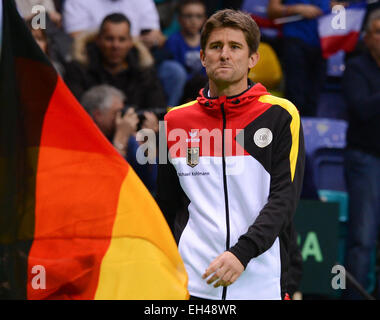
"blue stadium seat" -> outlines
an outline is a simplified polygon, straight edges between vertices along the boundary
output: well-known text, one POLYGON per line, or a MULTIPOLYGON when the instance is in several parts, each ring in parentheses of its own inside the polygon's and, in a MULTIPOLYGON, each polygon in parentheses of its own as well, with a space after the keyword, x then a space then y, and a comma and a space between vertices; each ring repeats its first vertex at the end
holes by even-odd
POLYGON ((317 190, 325 190, 346 191, 346 187, 344 175, 344 149, 340 148, 318 148, 315 152, 312 158, 313 164, 313 172, 315 183, 317 190))
POLYGON ((322 148, 336 148, 341 149, 345 148, 346 144, 346 137, 347 123, 345 120, 337 119, 320 118, 308 117, 302 117, 301 120, 303 127, 305 139, 305 146, 307 154, 312 155, 317 149, 322 148))
POLYGON ((303 117, 301 120, 303 127, 305 143, 306 161, 305 168, 304 187, 302 191, 301 197, 312 198, 310 195, 318 194, 318 190, 326 189, 328 190, 345 191, 343 171, 343 150, 346 145, 346 136, 347 122, 344 120, 320 118, 315 118, 303 117))

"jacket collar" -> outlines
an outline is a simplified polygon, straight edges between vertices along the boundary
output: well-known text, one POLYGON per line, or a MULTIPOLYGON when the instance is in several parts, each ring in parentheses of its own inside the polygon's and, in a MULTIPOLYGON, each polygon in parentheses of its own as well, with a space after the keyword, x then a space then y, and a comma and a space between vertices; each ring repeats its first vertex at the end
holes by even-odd
POLYGON ((259 83, 255 83, 248 79, 248 88, 240 94, 233 96, 208 97, 209 90, 209 86, 208 84, 199 92, 198 103, 206 109, 210 110, 219 110, 222 103, 224 108, 227 112, 238 107, 246 105, 255 99, 259 98, 261 96, 270 94, 263 85, 259 83))

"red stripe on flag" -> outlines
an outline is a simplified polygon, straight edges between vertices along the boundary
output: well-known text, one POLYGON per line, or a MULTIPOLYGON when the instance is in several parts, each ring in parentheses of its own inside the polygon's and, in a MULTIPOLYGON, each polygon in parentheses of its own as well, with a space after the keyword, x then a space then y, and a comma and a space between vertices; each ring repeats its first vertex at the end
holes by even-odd
POLYGON ((38 167, 36 183, 36 200, 34 241, 29 254, 28 267, 28 299, 93 299, 97 287, 101 262, 109 246, 118 203, 121 185, 128 171, 128 165, 100 132, 84 110, 75 99, 59 77, 44 120, 38 159, 38 167), (32 273, 37 270, 43 266, 46 288, 41 288, 41 272, 32 273))
POLYGON ((321 39, 321 43, 323 55, 324 58, 327 58, 334 54, 340 50, 344 50, 346 52, 350 52, 354 50, 359 37, 359 32, 351 32, 346 35, 330 36, 322 38, 321 39))

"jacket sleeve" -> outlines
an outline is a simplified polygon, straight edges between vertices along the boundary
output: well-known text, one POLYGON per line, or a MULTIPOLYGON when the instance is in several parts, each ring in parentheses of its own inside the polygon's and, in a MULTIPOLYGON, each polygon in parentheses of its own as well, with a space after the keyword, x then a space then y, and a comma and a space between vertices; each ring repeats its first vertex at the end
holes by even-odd
POLYGON ((302 277, 303 269, 303 264, 301 252, 299 245, 297 243, 297 234, 295 230, 294 223, 291 223, 290 230, 291 230, 290 234, 289 245, 289 255, 290 265, 288 281, 287 290, 291 297, 297 291, 299 290, 302 277))
POLYGON ((245 267, 251 259, 260 255, 272 246, 275 240, 289 225, 292 221, 299 199, 302 187, 304 170, 304 158, 305 156, 302 126, 298 112, 295 110, 280 130, 279 137, 276 141, 274 141, 272 158, 270 190, 267 204, 263 208, 254 222, 248 229, 248 231, 240 237, 237 243, 229 249, 242 263, 245 267))

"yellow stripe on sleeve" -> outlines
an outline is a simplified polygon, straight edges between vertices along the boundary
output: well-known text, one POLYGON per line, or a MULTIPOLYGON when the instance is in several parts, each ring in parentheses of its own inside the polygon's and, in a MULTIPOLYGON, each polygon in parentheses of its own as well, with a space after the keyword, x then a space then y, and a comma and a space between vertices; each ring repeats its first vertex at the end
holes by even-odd
POLYGON ((198 102, 196 101, 198 100, 194 100, 192 101, 187 103, 179 106, 168 109, 168 112, 175 110, 180 109, 191 106, 192 105, 198 102))
POLYGON ((291 179, 293 182, 297 162, 299 146, 300 117, 297 108, 288 100, 270 95, 264 95, 259 98, 259 101, 265 103, 269 103, 273 105, 278 105, 285 109, 291 115, 292 119, 290 126, 291 133, 292 139, 292 144, 289 158, 290 162, 291 175, 291 179))

